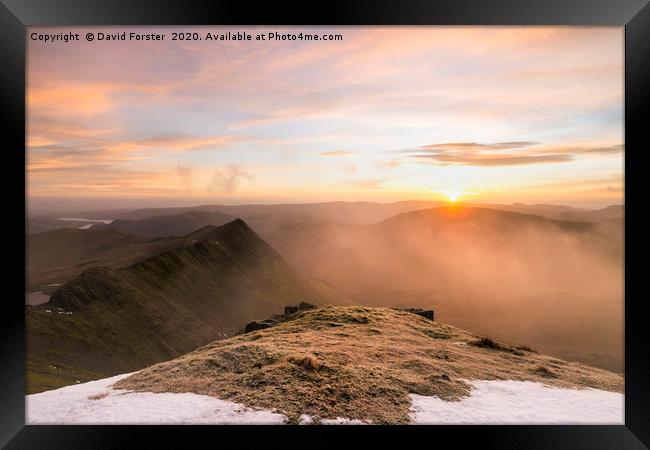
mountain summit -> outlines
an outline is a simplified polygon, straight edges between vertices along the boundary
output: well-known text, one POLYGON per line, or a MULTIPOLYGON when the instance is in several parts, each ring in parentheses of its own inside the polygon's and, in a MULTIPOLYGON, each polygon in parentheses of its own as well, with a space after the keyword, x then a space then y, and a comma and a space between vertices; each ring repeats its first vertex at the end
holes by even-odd
POLYGON ((115 383, 114 388, 119 390, 161 393, 192 393, 212 396, 254 408, 260 408, 285 415, 289 423, 299 423, 310 417, 316 422, 341 418, 379 424, 400 424, 409 422, 413 395, 437 398, 449 402, 459 402, 471 396, 475 380, 510 380, 518 382, 530 382, 551 394, 552 390, 541 385, 572 390, 590 387, 602 391, 623 392, 623 378, 610 372, 542 355, 527 347, 507 345, 409 312, 385 308, 348 306, 315 308, 295 312, 277 325, 212 343, 171 361, 158 364, 131 375, 115 383))

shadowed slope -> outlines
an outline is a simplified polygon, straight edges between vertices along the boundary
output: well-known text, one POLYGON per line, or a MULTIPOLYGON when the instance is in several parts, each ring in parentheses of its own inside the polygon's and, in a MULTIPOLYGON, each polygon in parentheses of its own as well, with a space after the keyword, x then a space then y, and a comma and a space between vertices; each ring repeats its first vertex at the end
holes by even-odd
POLYGON ((178 241, 174 248, 121 269, 97 267, 85 271, 56 291, 48 304, 28 309, 28 391, 33 392, 71 383, 135 370, 157 361, 172 358, 213 340, 234 333, 248 321, 280 311, 285 304, 306 301, 318 304, 343 302, 344 298, 323 286, 304 280, 289 268, 279 255, 239 219, 219 227, 206 227, 178 241))
POLYGON ((107 225, 97 225, 93 228, 112 228, 138 234, 149 237, 159 237, 182 236, 206 226, 217 226, 222 225, 235 219, 233 216, 215 211, 187 211, 182 213, 149 217, 134 220, 122 219, 118 219, 107 225))
POLYGON ((178 247, 201 237, 205 230, 197 230, 198 234, 192 233, 183 237, 162 239, 149 239, 140 235, 110 228, 102 229, 60 229, 31 235, 28 241, 28 282, 31 290, 45 290, 48 283, 61 284, 70 280, 85 270, 94 267, 107 267, 116 268, 123 267, 178 247))

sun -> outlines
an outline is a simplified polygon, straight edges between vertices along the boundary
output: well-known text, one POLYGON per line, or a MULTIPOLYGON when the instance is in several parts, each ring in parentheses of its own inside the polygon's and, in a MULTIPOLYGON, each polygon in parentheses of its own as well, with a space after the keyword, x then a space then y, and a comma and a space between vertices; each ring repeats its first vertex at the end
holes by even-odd
POLYGON ((447 198, 450 203, 455 203, 461 195, 461 192, 457 191, 446 191, 442 193, 447 197, 447 198))

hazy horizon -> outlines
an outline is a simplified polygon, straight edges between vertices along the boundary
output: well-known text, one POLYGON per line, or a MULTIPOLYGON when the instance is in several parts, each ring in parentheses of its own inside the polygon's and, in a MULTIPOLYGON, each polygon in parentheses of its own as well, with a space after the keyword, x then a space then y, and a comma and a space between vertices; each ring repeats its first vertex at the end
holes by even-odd
POLYGON ((122 199, 118 198, 112 199, 82 199, 66 198, 52 199, 32 198, 27 200, 27 210, 29 215, 34 215, 50 213, 77 212, 84 212, 154 208, 196 207, 207 205, 241 206, 258 205, 288 205, 340 203, 359 203, 390 204, 404 202, 439 202, 443 204, 451 204, 481 207, 489 207, 493 205, 507 206, 521 204, 528 206, 546 205, 560 207, 566 207, 589 210, 596 210, 614 206, 624 206, 624 201, 617 203, 601 203, 596 204, 582 203, 572 203, 563 204, 547 202, 540 202, 528 203, 524 202, 498 203, 493 203, 473 201, 462 201, 452 202, 441 200, 408 199, 389 201, 345 200, 303 201, 258 201, 254 199, 237 201, 226 199, 197 199, 193 198, 183 199, 122 199))

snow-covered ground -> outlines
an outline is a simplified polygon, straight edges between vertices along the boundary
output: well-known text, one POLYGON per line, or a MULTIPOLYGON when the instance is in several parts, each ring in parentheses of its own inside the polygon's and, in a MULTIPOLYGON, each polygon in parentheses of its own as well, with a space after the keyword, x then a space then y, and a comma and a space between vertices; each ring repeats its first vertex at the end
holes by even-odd
MULTIPOLYGON (((321 424, 326 425, 364 425, 369 423, 367 423, 357 419, 353 419, 341 418, 339 417, 335 419, 321 419, 321 424)), ((310 416, 306 414, 302 414, 299 419, 299 425, 309 425, 314 423, 314 419, 310 416)))
POLYGON ((622 394, 593 389, 569 389, 550 387, 538 382, 504 380, 490 381, 467 381, 474 386, 470 396, 458 402, 448 402, 435 397, 412 395, 411 417, 415 424, 624 424, 624 398, 622 394))
MULTIPOLYGON (((26 396, 26 423, 31 424, 283 424, 286 417, 271 411, 251 409, 242 405, 208 396, 186 393, 139 393, 123 390, 111 389, 111 385, 130 374, 117 376, 26 396)), ((550 387, 534 382, 504 381, 469 381, 473 386, 472 395, 458 402, 448 402, 435 397, 412 395, 411 419, 416 424, 624 424, 624 406, 623 395, 594 389, 575 390, 550 387)), ((321 421, 325 424, 362 424, 359 420, 340 418, 321 421)), ((314 423, 311 417, 304 415, 299 419, 301 424, 314 423)))
POLYGON ((139 393, 123 390, 111 389, 110 385, 131 374, 123 374, 117 376, 26 396, 26 424, 283 424, 285 416, 268 411, 250 409, 238 404, 213 397, 188 393, 177 394, 171 393, 139 393))

